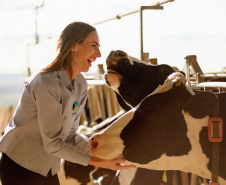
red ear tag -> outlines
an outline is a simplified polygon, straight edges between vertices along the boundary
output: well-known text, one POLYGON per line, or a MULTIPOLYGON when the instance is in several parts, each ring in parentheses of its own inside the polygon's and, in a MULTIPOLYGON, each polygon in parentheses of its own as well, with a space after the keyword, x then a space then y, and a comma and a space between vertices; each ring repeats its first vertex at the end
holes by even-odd
POLYGON ((210 142, 221 142, 223 139, 223 122, 222 118, 218 117, 211 117, 210 119, 209 117, 208 130, 208 138, 210 142))

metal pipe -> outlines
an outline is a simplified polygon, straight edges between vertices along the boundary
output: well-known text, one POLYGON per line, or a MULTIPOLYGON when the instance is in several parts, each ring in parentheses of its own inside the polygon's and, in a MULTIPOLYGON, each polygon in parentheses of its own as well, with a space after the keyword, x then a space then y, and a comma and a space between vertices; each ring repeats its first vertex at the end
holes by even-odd
MULTIPOLYGON (((122 17, 136 13, 140 11, 140 9, 136 10, 126 13, 122 14, 120 14, 116 15, 115 17, 104 20, 93 24, 93 25, 102 24, 102 23, 110 21, 116 19, 121 19, 122 17)), ((165 0, 163 1, 158 1, 158 2, 154 4, 149 6, 150 7, 159 6, 166 3, 175 1, 173 0, 165 0)), ((145 7, 144 5, 143 7, 145 7)))
MULTIPOLYGON (((39 41, 38 28, 38 19, 37 21, 38 13, 38 9, 42 8, 43 6, 44 8, 44 0, 43 0, 42 4, 40 6, 36 6, 35 9, 35 42, 33 43, 34 42, 30 43, 27 43, 26 50, 27 59, 26 57, 27 61, 27 77, 30 77, 31 73, 31 71, 29 59, 29 47, 32 45, 38 44, 40 40, 39 41)), ((25 78, 25 82, 26 84, 26 80, 25 78)))
POLYGON ((40 6, 36 6, 35 9, 35 43, 38 44, 39 42, 38 27, 38 19, 37 21, 38 13, 38 9, 42 8, 44 5, 44 0, 43 0, 42 4, 40 6))

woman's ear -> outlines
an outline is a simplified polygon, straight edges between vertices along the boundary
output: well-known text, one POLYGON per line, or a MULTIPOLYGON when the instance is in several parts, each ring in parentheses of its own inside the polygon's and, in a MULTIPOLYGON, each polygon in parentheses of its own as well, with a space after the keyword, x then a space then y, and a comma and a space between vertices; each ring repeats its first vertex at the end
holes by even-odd
POLYGON ((72 53, 76 53, 76 47, 73 47, 71 50, 72 53))
POLYGON ((74 53, 76 53, 77 49, 77 45, 79 45, 77 44, 75 45, 73 45, 75 46, 71 48, 71 52, 74 53))

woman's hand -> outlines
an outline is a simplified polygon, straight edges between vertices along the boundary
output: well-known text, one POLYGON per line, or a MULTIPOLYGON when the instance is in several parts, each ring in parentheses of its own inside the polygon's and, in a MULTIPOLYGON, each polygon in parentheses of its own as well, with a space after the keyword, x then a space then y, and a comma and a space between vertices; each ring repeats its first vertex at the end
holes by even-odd
POLYGON ((119 158, 110 160, 108 160, 97 158, 92 156, 90 161, 89 164, 97 167, 106 168, 113 170, 119 170, 132 168, 136 167, 136 166, 128 164, 124 164, 123 162, 124 162, 123 158, 119 158))

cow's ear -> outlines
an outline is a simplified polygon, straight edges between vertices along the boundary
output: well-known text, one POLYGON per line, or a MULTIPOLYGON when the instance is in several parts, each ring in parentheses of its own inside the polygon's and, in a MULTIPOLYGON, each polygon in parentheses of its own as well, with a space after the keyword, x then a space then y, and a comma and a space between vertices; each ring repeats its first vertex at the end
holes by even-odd
POLYGON ((119 105, 126 111, 128 111, 132 108, 129 106, 128 106, 121 96, 117 93, 115 92, 119 105))
POLYGON ((200 119, 208 115, 210 115, 215 105, 216 101, 216 97, 213 93, 207 92, 199 92, 191 97, 186 103, 183 108, 184 111, 189 113, 192 117, 199 119, 200 119))
POLYGON ((178 71, 185 76, 186 78, 186 76, 185 72, 181 71, 178 71))

